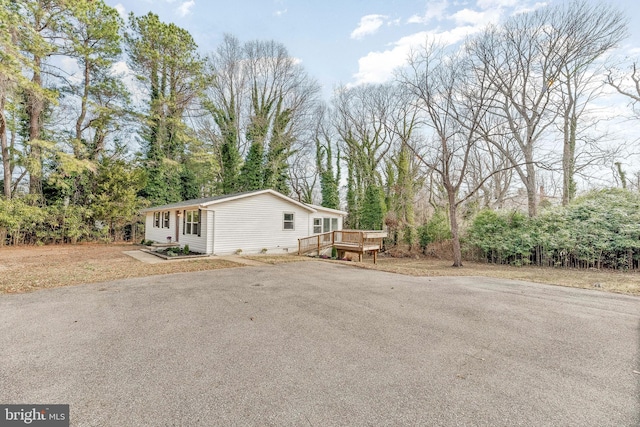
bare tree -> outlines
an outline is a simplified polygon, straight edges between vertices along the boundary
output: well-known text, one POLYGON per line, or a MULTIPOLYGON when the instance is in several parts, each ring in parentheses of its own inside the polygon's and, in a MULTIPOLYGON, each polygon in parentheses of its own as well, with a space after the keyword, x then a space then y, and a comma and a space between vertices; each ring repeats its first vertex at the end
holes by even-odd
POLYGON ((309 76, 299 62, 291 56, 283 45, 274 41, 253 41, 242 44, 233 36, 225 36, 223 43, 210 58, 209 67, 214 83, 209 89, 203 103, 218 128, 222 170, 222 192, 227 193, 240 190, 251 190, 261 188, 275 188, 285 193, 288 179, 288 160, 299 144, 309 144, 308 139, 303 137, 308 119, 318 98, 319 87, 316 81, 309 76), (241 156, 246 153, 243 166, 241 156))
POLYGON ((633 111, 636 116, 640 118, 640 112, 636 109, 638 104, 640 101, 640 70, 638 66, 638 61, 634 60, 629 67, 630 68, 629 72, 621 72, 623 71, 609 68, 606 79, 606 83, 615 89, 620 94, 628 98, 633 111))
POLYGON ((424 115, 425 122, 433 132, 427 140, 428 146, 424 155, 414 151, 421 161, 437 174, 446 193, 453 248, 453 266, 462 267, 462 259, 458 218, 458 209, 461 204, 475 193, 478 189, 489 177, 491 172, 474 188, 464 188, 466 178, 476 146, 482 139, 481 124, 488 112, 487 105, 489 86, 490 81, 485 69, 475 70, 471 67, 466 57, 449 55, 443 50, 432 44, 426 43, 423 48, 411 57, 407 69, 399 73, 398 78, 400 82, 413 92, 424 115))
MULTIPOLYGON (((536 169, 546 161, 539 152, 539 145, 550 132, 550 128, 560 114, 553 101, 556 96, 554 89, 567 73, 572 77, 584 66, 589 64, 613 46, 624 34, 624 23, 618 13, 604 6, 591 6, 585 2, 575 2, 570 4, 543 8, 531 13, 516 15, 500 27, 491 27, 468 45, 468 50, 475 58, 476 66, 486 68, 485 73, 490 76, 493 90, 491 97, 495 114, 504 119, 525 160, 524 166, 516 166, 516 160, 511 160, 526 189, 529 216, 537 215, 537 192, 536 169)), ((571 156, 571 150, 567 149, 567 156, 571 156)), ((500 149, 498 142, 493 143, 500 149)))
MULTIPOLYGON (((341 151, 344 155, 347 165, 347 208, 349 215, 347 220, 350 227, 359 229, 363 217, 362 212, 370 208, 380 213, 383 209, 378 200, 382 182, 379 167, 392 146, 393 136, 388 127, 389 118, 394 105, 395 89, 389 84, 383 85, 366 85, 350 88, 340 87, 332 101, 335 112, 334 125, 342 143, 341 151), (369 192, 369 200, 378 206, 365 206, 366 192, 369 192)), ((375 221, 365 220, 364 225, 382 227, 382 219, 376 216, 375 221)))
MULTIPOLYGON (((221 172, 220 185, 223 194, 233 193, 238 190, 238 174, 240 169, 243 139, 241 130, 242 122, 243 106, 246 96, 246 74, 243 69, 244 57, 243 49, 239 41, 236 37, 226 34, 222 43, 215 52, 210 55, 207 65, 207 71, 211 78, 212 84, 208 86, 203 102, 205 108, 210 114, 218 130, 216 145, 219 150, 220 168, 221 172)), ((213 126, 208 126, 209 131, 213 126)))
POLYGON ((626 21, 621 12, 605 4, 596 4, 576 3, 566 18, 571 22, 567 36, 577 40, 579 44, 573 47, 571 43, 564 44, 566 61, 560 69, 558 84, 559 99, 558 106, 561 119, 561 130, 563 137, 562 172, 563 176, 562 197, 562 204, 566 205, 575 197, 576 188, 575 175, 582 169, 611 157, 611 152, 596 143, 588 144, 590 137, 589 127, 596 121, 586 118, 590 104, 602 94, 602 85, 600 77, 603 65, 596 62, 600 57, 623 39, 627 35, 626 21), (578 146, 581 140, 590 147, 582 152, 585 158, 581 163, 577 163, 580 150, 578 146))

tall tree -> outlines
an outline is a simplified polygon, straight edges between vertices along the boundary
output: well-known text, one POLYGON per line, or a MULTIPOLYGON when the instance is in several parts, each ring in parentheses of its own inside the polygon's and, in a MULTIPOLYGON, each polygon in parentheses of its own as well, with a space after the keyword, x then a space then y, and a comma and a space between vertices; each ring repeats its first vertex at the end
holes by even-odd
MULTIPOLYGON (((568 68, 572 74, 576 71, 576 66, 596 58, 616 43, 619 37, 622 22, 618 13, 603 13, 603 7, 591 7, 585 2, 581 1, 562 5, 542 8, 533 12, 514 16, 501 27, 490 27, 481 35, 468 44, 469 51, 475 58, 476 67, 485 68, 484 74, 491 77, 493 93, 491 97, 495 113, 503 118, 525 161, 520 167, 515 159, 510 159, 527 192, 529 216, 535 216, 538 210, 537 165, 545 163, 539 145, 560 113, 554 106, 554 89, 568 68)), ((500 145, 494 141, 495 146, 500 149, 500 145)))
POLYGON ((14 156, 10 145, 8 136, 10 119, 7 113, 12 98, 17 96, 18 89, 28 83, 22 75, 22 69, 25 65, 26 59, 20 52, 18 44, 18 38, 20 34, 20 23, 22 18, 15 3, 8 0, 0 0, 0 143, 3 171, 3 194, 6 199, 12 199, 12 172, 15 165, 13 160, 14 156))
MULTIPOLYGON (((462 267, 462 258, 458 220, 458 207, 476 192, 479 187, 463 190, 472 154, 482 139, 481 126, 488 112, 486 103, 488 98, 490 78, 486 70, 480 69, 485 73, 476 73, 469 63, 467 57, 450 54, 431 43, 427 43, 411 57, 407 69, 399 74, 399 80, 409 90, 413 92, 424 114, 425 123, 433 132, 427 140, 428 143, 424 155, 414 149, 414 154, 430 169, 436 172, 445 191, 452 236, 453 258, 453 266, 462 267)), ((486 181, 491 172, 487 170, 486 181)))
POLYGON ((243 70, 244 55, 242 45, 236 37, 226 34, 222 43, 210 57, 207 66, 207 72, 211 77, 211 82, 203 98, 203 106, 211 115, 219 130, 219 136, 218 149, 221 169, 220 190, 224 194, 234 193, 240 190, 239 174, 242 161, 241 152, 241 128, 242 110, 246 85, 246 74, 243 70))
POLYGON ((234 37, 227 34, 218 50, 210 57, 209 70, 213 83, 206 93, 203 102, 205 109, 209 112, 217 130, 217 134, 210 135, 220 154, 221 176, 221 189, 223 193, 272 188, 288 194, 289 159, 307 140, 301 136, 305 133, 306 121, 317 100, 319 87, 282 44, 272 41, 252 41, 242 44, 234 37))
POLYGON ((70 197, 73 203, 85 205, 93 198, 91 194, 99 157, 105 150, 108 135, 119 126, 125 115, 128 94, 119 76, 112 75, 112 68, 121 53, 121 40, 120 31, 124 23, 117 10, 106 5, 103 1, 79 0, 70 4, 68 21, 61 28, 61 50, 68 57, 76 61, 77 68, 75 78, 64 79, 61 103, 65 106, 64 112, 67 117, 70 111, 76 113, 72 132, 67 132, 71 152, 61 151, 57 157, 56 172, 63 177, 72 177, 64 181, 66 197, 70 197))
MULTIPOLYGON (((559 110, 562 123, 563 144, 562 163, 563 184, 562 193, 562 203, 565 207, 575 197, 576 191, 575 175, 582 166, 577 161, 579 137, 586 134, 579 130, 589 128, 585 119, 587 108, 602 92, 601 76, 599 72, 601 67, 596 62, 603 54, 617 45, 627 34, 626 21, 621 11, 605 4, 589 4, 578 1, 567 17, 571 22, 567 36, 581 40, 581 46, 573 46, 569 43, 564 44, 566 61, 560 68, 558 87, 560 93, 559 110), (570 52, 575 48, 577 52, 570 52)), ((591 144, 587 151, 586 163, 590 164, 607 157, 607 153, 597 144, 591 144)))
POLYGON ((339 209, 340 202, 339 195, 340 171, 340 151, 336 144, 332 129, 328 120, 328 112, 326 107, 323 106, 317 109, 317 120, 314 133, 314 137, 316 144, 316 167, 320 178, 321 196, 321 205, 328 208, 339 209), (338 148, 334 167, 333 148, 338 148))
POLYGON ((179 201, 184 193, 190 193, 191 189, 184 188, 185 184, 193 181, 184 179, 186 172, 184 167, 190 135, 183 118, 191 104, 198 99, 205 85, 204 72, 204 62, 197 53, 197 46, 189 32, 172 24, 167 24, 160 21, 157 15, 150 13, 139 18, 131 14, 129 20, 130 29, 125 36, 130 65, 144 84, 148 94, 148 108, 145 115, 146 123, 144 135, 145 148, 144 159, 149 177, 147 186, 142 193, 157 204, 179 201))
MULTIPOLYGON (((394 105, 395 90, 391 84, 383 85, 370 85, 339 89, 332 102, 336 112, 334 125, 342 143, 341 151, 347 159, 347 208, 349 215, 347 221, 350 228, 360 228, 365 201, 366 190, 370 187, 382 187, 382 181, 379 168, 384 158, 391 148, 394 136, 387 125, 394 105)), ((373 196, 372 191, 366 199, 367 203, 382 204, 384 200, 373 196)), ((382 205, 374 207, 367 206, 368 211, 384 210, 382 205)))
POLYGON ((21 0, 16 3, 18 7, 18 13, 22 16, 24 24, 29 29, 22 33, 18 40, 22 52, 29 60, 28 72, 30 76, 31 83, 24 91, 27 134, 26 149, 28 154, 27 169, 29 173, 29 192, 37 199, 42 196, 43 164, 43 147, 47 145, 43 139, 43 130, 46 104, 53 102, 57 99, 57 94, 44 86, 43 75, 46 61, 59 50, 56 42, 60 34, 61 27, 65 25, 68 17, 68 10, 65 0, 21 0))

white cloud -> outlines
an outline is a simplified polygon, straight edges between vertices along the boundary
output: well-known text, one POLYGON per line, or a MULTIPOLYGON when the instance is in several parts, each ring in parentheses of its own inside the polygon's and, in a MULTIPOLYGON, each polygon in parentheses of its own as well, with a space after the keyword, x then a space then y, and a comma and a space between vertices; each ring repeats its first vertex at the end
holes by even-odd
POLYGON ((427 9, 424 15, 414 15, 409 18, 407 22, 410 23, 426 24, 433 20, 441 20, 445 18, 445 12, 448 6, 447 0, 444 0, 436 2, 427 2, 427 9))
POLYGON ((531 6, 527 6, 523 5, 520 6, 515 9, 514 14, 522 14, 536 11, 538 9, 545 7, 549 5, 549 3, 545 2, 538 2, 531 6))
POLYGON ((371 52, 358 60, 359 70, 354 76, 355 80, 354 85, 372 83, 381 83, 387 81, 392 78, 395 70, 405 64, 411 51, 423 45, 428 41, 433 41, 440 45, 453 45, 462 41, 468 36, 481 31, 483 27, 482 25, 466 25, 464 26, 459 26, 447 31, 423 31, 404 37, 393 43, 393 47, 384 51, 371 52))
POLYGON ((284 9, 282 10, 278 10, 274 12, 274 16, 280 17, 281 16, 287 13, 288 9, 284 9))
POLYGON ((190 0, 181 4, 176 10, 177 13, 182 17, 184 17, 191 13, 191 8, 195 5, 195 1, 194 0, 190 0))
POLYGON ((491 9, 480 12, 469 9, 463 9, 450 16, 450 19, 454 20, 455 24, 462 26, 467 25, 476 26, 485 26, 488 24, 497 22, 502 14, 500 9, 491 9))
POLYGON ((477 0, 477 6, 483 9, 495 8, 510 7, 516 6, 519 2, 519 0, 477 0))
POLYGON ((118 61, 113 64, 111 68, 113 74, 123 74, 127 75, 132 72, 128 65, 125 61, 118 61))
POLYGON ((114 6, 114 7, 122 18, 125 19, 126 19, 126 8, 120 3, 119 3, 114 6))
POLYGON ((374 34, 384 23, 385 19, 388 17, 384 15, 374 14, 370 14, 362 17, 358 26, 351 34, 351 39, 361 39, 367 35, 374 34))

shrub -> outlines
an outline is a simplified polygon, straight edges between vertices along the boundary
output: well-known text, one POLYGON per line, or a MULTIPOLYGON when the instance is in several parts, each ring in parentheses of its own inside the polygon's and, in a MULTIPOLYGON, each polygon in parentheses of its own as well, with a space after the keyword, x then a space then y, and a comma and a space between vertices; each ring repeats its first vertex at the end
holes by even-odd
POLYGON ((417 235, 419 244, 424 253, 428 244, 447 240, 451 238, 451 233, 446 213, 444 210, 437 210, 431 218, 425 223, 417 228, 417 235))
POLYGON ((497 212, 486 210, 479 212, 474 218, 466 236, 466 242, 480 251, 484 259, 491 262, 520 265, 530 263, 538 265, 588 268, 593 267, 598 268, 633 269, 640 268, 640 195, 629 191, 617 189, 594 191, 574 200, 568 207, 558 207, 545 210, 537 217, 532 219, 519 212, 497 212))
POLYGON ((184 255, 189 255, 190 251, 190 248, 188 244, 186 244, 183 249, 182 251, 184 255))

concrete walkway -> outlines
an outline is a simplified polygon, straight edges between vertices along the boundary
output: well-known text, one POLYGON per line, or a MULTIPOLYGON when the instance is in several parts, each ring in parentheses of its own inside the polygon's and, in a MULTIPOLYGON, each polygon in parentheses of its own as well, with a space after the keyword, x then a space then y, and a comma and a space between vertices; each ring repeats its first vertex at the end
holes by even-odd
POLYGON ((123 253, 142 262, 150 264, 155 264, 169 262, 191 261, 197 259, 205 259, 224 260, 233 262, 247 266, 265 266, 270 264, 265 263, 235 255, 225 256, 216 256, 193 258, 163 259, 145 251, 139 250, 133 250, 131 251, 123 251, 123 253))

